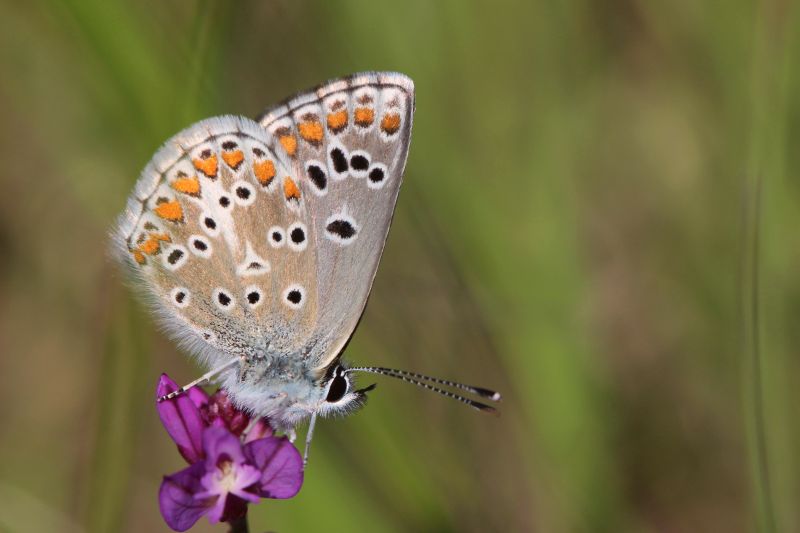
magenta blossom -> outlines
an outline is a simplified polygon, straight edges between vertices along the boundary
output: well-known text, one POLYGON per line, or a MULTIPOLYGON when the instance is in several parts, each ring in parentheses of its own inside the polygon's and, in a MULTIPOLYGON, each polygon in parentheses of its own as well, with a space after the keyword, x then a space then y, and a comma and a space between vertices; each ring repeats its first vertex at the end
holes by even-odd
MULTIPOLYGON (((164 478, 159 493, 159 503, 162 515, 169 526, 176 531, 186 531, 204 514, 213 523, 238 519, 245 515, 248 503, 256 503, 262 498, 291 498, 299 491, 303 480, 302 459, 295 447, 284 437, 273 436, 270 426, 262 419, 254 421, 245 413, 235 408, 223 390, 209 396, 199 388, 193 388, 183 395, 157 404, 159 415, 167 431, 176 443, 182 456, 190 463, 189 467, 164 478)), ((177 389, 177 385, 167 375, 161 375, 157 393, 159 397, 177 389)))

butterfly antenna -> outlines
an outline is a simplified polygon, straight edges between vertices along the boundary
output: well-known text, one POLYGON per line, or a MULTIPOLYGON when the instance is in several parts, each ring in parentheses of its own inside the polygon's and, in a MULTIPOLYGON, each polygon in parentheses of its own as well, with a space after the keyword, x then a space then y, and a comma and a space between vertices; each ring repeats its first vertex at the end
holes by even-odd
POLYGON ((491 406, 429 384, 424 381, 431 382, 465 391, 493 401, 500 401, 502 397, 498 392, 483 388, 464 384, 411 372, 381 367, 351 367, 346 372, 365 372, 383 375, 404 381, 444 396, 461 402, 480 411, 489 412, 496 412, 495 408, 491 406))
POLYGON ((237 358, 232 360, 225 364, 210 371, 186 385, 183 386, 157 399, 158 403, 165 401, 170 400, 184 393, 190 389, 203 383, 209 380, 213 377, 234 366, 241 363, 241 359, 237 358))
POLYGON ((433 382, 438 384, 455 388, 496 402, 502 400, 502 396, 498 392, 480 387, 468 385, 453 381, 429 376, 413 372, 395 369, 380 367, 356 367, 349 370, 359 370, 370 371, 387 375, 392 375, 397 377, 404 376, 411 378, 433 382))

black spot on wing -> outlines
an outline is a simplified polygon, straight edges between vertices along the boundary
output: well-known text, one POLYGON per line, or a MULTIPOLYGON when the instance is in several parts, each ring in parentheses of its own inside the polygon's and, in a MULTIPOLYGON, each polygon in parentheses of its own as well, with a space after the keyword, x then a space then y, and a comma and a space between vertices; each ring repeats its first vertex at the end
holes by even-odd
POLYGON ((368 176, 371 182, 375 183, 379 183, 383 181, 385 177, 385 174, 382 168, 378 167, 374 167, 370 172, 368 176))
POLYGON ((286 297, 288 301, 296 305, 300 303, 302 299, 302 295, 300 291, 298 290, 293 290, 289 291, 286 297))
POLYGON ((291 231, 290 236, 291 240, 296 244, 302 243, 305 239, 305 233, 303 229, 298 226, 291 231))
POLYGON ((350 165, 354 170, 361 171, 367 170, 369 167, 369 160, 363 155, 359 154, 351 157, 350 165))
POLYGON ((326 230, 330 233, 335 235, 343 239, 351 239, 356 233, 356 229, 348 220, 338 219, 331 222, 326 226, 326 230))
POLYGON ((341 149, 337 147, 332 149, 330 153, 332 163, 335 171, 340 174, 346 172, 348 169, 348 162, 345 155, 341 149))
POLYGON ((320 166, 316 165, 310 165, 307 170, 308 176, 311 182, 320 190, 324 190, 327 186, 327 177, 325 172, 320 166))
POLYGON ((167 260, 170 265, 174 265, 183 257, 184 253, 181 249, 175 249, 170 252, 167 258, 167 260))

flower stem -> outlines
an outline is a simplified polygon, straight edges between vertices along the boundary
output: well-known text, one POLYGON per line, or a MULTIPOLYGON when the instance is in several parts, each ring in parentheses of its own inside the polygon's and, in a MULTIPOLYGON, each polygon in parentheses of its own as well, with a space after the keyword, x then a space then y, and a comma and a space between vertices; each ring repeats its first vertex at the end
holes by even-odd
POLYGON ((246 514, 238 519, 234 519, 229 522, 230 526, 229 533, 249 533, 249 528, 247 518, 246 514))

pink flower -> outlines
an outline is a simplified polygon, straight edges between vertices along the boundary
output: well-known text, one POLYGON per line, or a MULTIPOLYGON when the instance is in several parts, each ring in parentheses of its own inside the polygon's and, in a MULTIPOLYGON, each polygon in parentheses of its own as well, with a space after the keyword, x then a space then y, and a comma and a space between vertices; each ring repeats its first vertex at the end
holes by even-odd
MULTIPOLYGON (((248 503, 256 503, 262 498, 291 498, 300 490, 303 480, 302 458, 296 448, 284 437, 275 437, 269 425, 262 419, 253 422, 249 416, 234 407, 223 390, 209 397, 202 389, 194 388, 187 393, 168 401, 157 403, 159 415, 167 431, 176 443, 181 454, 191 466, 164 478, 159 493, 160 510, 168 526, 177 531, 186 531, 204 514, 213 523, 240 518, 246 514, 248 503)), ((178 388, 167 375, 162 375, 157 392, 158 398, 178 388)))

